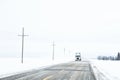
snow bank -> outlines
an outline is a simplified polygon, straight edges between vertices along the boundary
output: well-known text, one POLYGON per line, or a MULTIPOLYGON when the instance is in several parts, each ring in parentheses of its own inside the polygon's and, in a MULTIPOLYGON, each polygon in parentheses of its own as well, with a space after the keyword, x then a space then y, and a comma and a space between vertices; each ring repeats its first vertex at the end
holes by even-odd
POLYGON ((119 72, 120 65, 120 61, 109 61, 95 60, 90 60, 93 70, 97 79, 98 80, 120 80, 120 70, 119 72))
POLYGON ((54 61, 50 60, 45 60, 34 58, 28 58, 24 59, 24 63, 23 64, 21 63, 19 58, 0 58, 0 79, 2 77, 9 76, 14 74, 28 71, 34 69, 45 68, 43 67, 51 66, 56 64, 68 62, 70 60, 64 60, 66 59, 62 60, 64 59, 59 59, 54 61))

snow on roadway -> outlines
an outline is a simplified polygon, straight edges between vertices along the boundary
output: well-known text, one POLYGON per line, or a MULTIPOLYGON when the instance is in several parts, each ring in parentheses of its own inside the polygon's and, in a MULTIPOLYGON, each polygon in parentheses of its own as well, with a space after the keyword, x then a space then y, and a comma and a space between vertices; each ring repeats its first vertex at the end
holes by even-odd
POLYGON ((97 78, 97 80, 120 80, 120 61, 115 61, 107 60, 109 61, 97 60, 91 60, 92 66, 95 74, 97 78))
POLYGON ((35 69, 42 68, 53 65, 57 64, 62 63, 68 62, 70 60, 66 60, 64 59, 65 60, 61 59, 62 60, 59 59, 54 61, 50 60, 45 60, 34 58, 30 58, 24 59, 24 63, 22 64, 20 63, 20 59, 18 58, 0 58, 0 77, 3 77, 18 73, 24 72, 30 70, 35 69))

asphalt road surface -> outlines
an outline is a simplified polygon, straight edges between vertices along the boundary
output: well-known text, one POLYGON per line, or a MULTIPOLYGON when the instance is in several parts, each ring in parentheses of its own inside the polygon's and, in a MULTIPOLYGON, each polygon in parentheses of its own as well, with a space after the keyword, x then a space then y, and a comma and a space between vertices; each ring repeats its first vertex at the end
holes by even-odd
POLYGON ((0 79, 1 80, 96 80, 93 73, 90 65, 89 62, 85 61, 80 61, 82 62, 78 61, 75 61, 77 62, 72 62, 61 64, 55 65, 47 68, 36 70, 34 70, 32 71, 19 74, 18 74, 4 78, 0 79))

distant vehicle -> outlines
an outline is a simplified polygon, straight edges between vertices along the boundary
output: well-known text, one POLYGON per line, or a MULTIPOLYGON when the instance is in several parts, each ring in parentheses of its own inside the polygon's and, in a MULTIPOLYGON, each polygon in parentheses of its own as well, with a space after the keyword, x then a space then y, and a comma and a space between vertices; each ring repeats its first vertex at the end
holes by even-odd
POLYGON ((75 57, 75 61, 81 61, 81 54, 80 53, 76 53, 75 57))

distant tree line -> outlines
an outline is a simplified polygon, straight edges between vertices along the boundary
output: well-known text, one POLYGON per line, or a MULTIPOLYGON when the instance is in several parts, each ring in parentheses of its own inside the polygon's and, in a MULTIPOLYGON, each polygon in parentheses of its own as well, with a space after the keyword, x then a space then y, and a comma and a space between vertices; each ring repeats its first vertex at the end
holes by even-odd
POLYGON ((118 52, 116 60, 120 60, 120 53, 118 52))
POLYGON ((115 56, 98 56, 98 58, 96 59, 101 60, 120 60, 120 53, 118 52, 117 56, 113 57, 115 56))

